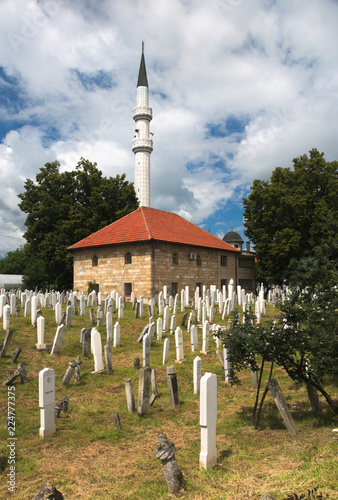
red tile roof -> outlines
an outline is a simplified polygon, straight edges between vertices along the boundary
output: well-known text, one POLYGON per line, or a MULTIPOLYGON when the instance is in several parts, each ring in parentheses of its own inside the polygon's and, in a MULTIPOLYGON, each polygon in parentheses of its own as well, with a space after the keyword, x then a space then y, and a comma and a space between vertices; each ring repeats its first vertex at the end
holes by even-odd
POLYGON ((237 249, 215 236, 211 234, 176 214, 148 207, 140 207, 140 208, 85 238, 69 247, 68 250, 75 250, 83 248, 93 247, 135 242, 148 241, 154 240, 159 241, 183 244, 185 245, 219 249, 238 252, 237 249))

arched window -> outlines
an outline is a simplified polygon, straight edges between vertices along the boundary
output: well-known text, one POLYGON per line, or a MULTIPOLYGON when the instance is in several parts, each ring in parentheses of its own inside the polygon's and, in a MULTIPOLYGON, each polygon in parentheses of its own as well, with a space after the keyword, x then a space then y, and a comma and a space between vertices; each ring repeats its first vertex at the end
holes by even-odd
POLYGON ((132 256, 130 252, 127 252, 125 255, 125 264, 131 264, 132 262, 132 256))
POLYGON ((201 267, 199 266, 203 265, 201 263, 201 259, 200 255, 197 255, 196 260, 197 266, 201 267))
POLYGON ((95 254, 92 258, 92 267, 94 267, 98 266, 98 258, 95 254))
POLYGON ((175 253, 173 253, 172 256, 172 264, 174 265, 178 265, 178 255, 175 253))

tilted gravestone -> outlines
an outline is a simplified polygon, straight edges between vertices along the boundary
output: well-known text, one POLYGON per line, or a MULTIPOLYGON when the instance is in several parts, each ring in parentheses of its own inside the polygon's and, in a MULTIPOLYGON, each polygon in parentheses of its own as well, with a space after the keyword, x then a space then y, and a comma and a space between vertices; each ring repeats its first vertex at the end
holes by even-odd
POLYGON ((278 381, 274 379, 269 379, 268 386, 282 417, 287 428, 290 433, 295 435, 297 433, 297 429, 295 425, 288 407, 281 390, 279 386, 278 381))
POLYGON ((179 494, 180 490, 184 488, 186 483, 180 470, 177 463, 175 456, 177 452, 176 448, 173 443, 169 441, 165 433, 159 433, 158 436, 158 445, 155 452, 155 457, 160 460, 161 460, 163 468, 164 475, 166 480, 169 492, 175 495, 179 494))
POLYGON ((169 366, 168 368, 167 366, 167 384, 169 395, 170 404, 172 408, 175 408, 179 406, 178 387, 177 381, 177 377, 173 366, 169 366))

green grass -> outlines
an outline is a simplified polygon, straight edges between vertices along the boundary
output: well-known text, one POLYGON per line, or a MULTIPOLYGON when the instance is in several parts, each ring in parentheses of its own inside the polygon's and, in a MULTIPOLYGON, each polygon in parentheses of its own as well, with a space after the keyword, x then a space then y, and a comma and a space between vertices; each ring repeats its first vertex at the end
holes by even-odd
MULTIPOLYGON (((62 386, 61 382, 69 361, 82 353, 79 341, 81 328, 90 326, 88 317, 73 316, 73 326, 67 329, 59 355, 49 356, 56 329, 53 309, 42 309, 46 320, 45 341, 50 349, 46 352, 36 352, 36 330, 31 326, 29 318, 10 318, 14 332, 7 356, 0 360, 2 382, 17 367, 10 362, 15 347, 21 346, 22 350, 18 362, 25 362, 29 385, 22 385, 18 379, 15 383, 16 403, 16 500, 30 500, 45 483, 54 483, 67 500, 84 499, 88 500, 170 498, 160 463, 155 457, 158 432, 165 432, 178 450, 176 457, 187 484, 184 498, 210 500, 223 499, 236 500, 259 499, 263 492, 268 491, 278 500, 294 492, 301 493, 316 486, 331 499, 337 498, 338 484, 337 449, 338 441, 333 439, 332 429, 338 426, 338 419, 320 398, 322 411, 317 417, 312 414, 305 387, 293 383, 278 366, 272 376, 279 381, 298 430, 297 436, 291 436, 287 431, 270 394, 266 397, 258 432, 251 425, 251 418, 256 392, 251 385, 250 371, 239 374, 241 385, 232 387, 224 382, 224 372, 217 358, 215 343, 210 339, 210 351, 207 356, 191 351, 189 333, 183 328, 185 363, 175 364, 175 344, 173 335, 165 333, 161 342, 154 339, 151 351, 151 367, 156 369, 159 397, 142 419, 127 411, 125 391, 125 383, 128 378, 132 379, 137 406, 138 370, 134 369, 133 360, 138 355, 142 365, 142 344, 136 341, 148 318, 136 319, 129 303, 121 321, 121 347, 112 349, 113 374, 92 374, 94 367, 92 355, 82 361, 80 382, 62 386), (199 417, 199 397, 193 394, 193 360, 198 354, 202 359, 202 372, 216 373, 218 382, 217 465, 206 471, 199 469, 200 436, 199 417), (38 372, 45 367, 54 368, 56 376, 56 401, 69 397, 69 412, 56 419, 56 434, 45 440, 39 439, 38 372), (163 341, 167 336, 170 340, 169 365, 175 365, 179 387, 180 406, 174 410, 170 407, 166 381, 166 366, 162 365, 163 341), (115 430, 112 420, 112 412, 119 412, 122 430, 115 430)), ((3 422, 0 426, 0 466, 3 474, 0 489, 0 498, 11 498, 6 482, 8 452, 6 447, 8 434, 3 425, 7 411, 7 389, 2 385, 0 406, 3 422)), ((337 393, 337 386, 331 379, 326 387, 331 394, 337 393)), ((105 326, 99 329, 104 345, 106 337, 105 326)), ((269 306, 268 315, 277 315, 278 311, 269 306)), ((216 316, 214 322, 222 324, 221 318, 216 316)), ((263 380, 268 378, 268 365, 263 380)), ((202 342, 199 328, 199 349, 202 342)), ((178 313, 178 326, 182 316, 178 313)), ((4 331, 0 336, 0 343, 4 337, 4 331)))

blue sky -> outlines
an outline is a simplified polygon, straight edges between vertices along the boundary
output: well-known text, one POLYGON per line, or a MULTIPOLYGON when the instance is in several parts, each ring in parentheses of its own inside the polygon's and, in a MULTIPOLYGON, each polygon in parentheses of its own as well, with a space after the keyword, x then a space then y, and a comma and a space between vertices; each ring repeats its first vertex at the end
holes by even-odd
POLYGON ((268 179, 276 166, 291 167, 293 158, 306 153, 314 147, 323 152, 328 161, 338 159, 337 123, 338 109, 338 81, 337 34, 338 4, 337 0, 210 0, 128 0, 120 1, 100 0, 1 0, 0 5, 0 177, 1 184, 0 215, 0 257, 22 245, 25 215, 19 212, 17 194, 22 192, 25 179, 34 179, 40 168, 48 161, 59 160, 63 169, 72 170, 82 156, 96 163, 106 176, 126 173, 128 180, 134 181, 134 159, 131 147, 134 129, 132 110, 136 103, 136 84, 142 43, 145 39, 145 54, 153 119, 151 123, 154 145, 151 161, 151 206, 175 212, 221 237, 233 227, 244 238, 242 197, 247 196, 254 179, 268 179))

